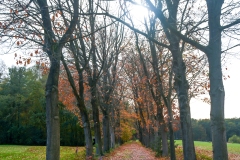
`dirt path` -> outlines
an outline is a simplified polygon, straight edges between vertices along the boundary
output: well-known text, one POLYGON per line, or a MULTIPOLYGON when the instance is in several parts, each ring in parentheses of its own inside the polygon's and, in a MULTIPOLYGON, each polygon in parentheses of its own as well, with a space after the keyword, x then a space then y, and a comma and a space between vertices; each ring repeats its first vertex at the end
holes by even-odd
MULTIPOLYGON (((112 152, 104 157, 103 157, 98 160, 170 160, 170 158, 157 158, 155 157, 155 153, 149 149, 148 149, 144 147, 139 143, 135 142, 131 142, 133 143, 128 143, 118 147, 112 152)), ((198 160, 209 159, 211 159, 212 155, 212 151, 210 151, 202 149, 196 147, 197 157, 198 160)), ((183 156, 182 149, 183 148, 180 147, 176 148, 176 152, 177 160, 184 160, 183 156)), ((229 154, 229 160, 240 160, 240 155, 238 154, 229 154)))
POLYGON ((140 144, 136 142, 132 142, 132 143, 125 144, 121 146, 111 153, 103 158, 103 160, 160 160, 160 158, 156 158, 153 151, 150 150, 144 147, 140 144))

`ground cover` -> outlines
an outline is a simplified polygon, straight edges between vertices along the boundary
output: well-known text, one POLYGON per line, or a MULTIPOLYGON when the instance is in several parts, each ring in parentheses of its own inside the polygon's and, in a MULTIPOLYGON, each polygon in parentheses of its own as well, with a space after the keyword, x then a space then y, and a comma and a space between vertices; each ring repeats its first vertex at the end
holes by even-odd
MULTIPOLYGON (((212 157, 212 143, 210 142, 196 141, 195 142, 194 141, 195 147, 197 151, 197 153, 202 153, 210 157, 212 157)), ((235 160, 239 160, 240 158, 240 144, 234 143, 228 143, 227 145, 228 149, 229 159, 235 160)), ((176 140, 175 144, 179 144, 177 145, 182 146, 182 141, 180 140, 176 140)))
MULTIPOLYGON (((154 152, 144 147, 138 142, 128 142, 118 147, 107 154, 103 157, 97 158, 95 159, 108 160, 167 160, 171 158, 156 158, 154 152)), ((15 160, 40 160, 45 159, 45 154, 46 146, 32 146, 10 145, 0 145, 0 160, 10 160, 14 159, 15 160)), ((70 147, 62 146, 61 149, 60 160, 85 160, 85 151, 84 147, 78 147, 78 153, 76 153, 76 147, 70 147)), ((212 142, 205 142, 195 141, 196 152, 198 160, 211 160, 212 154, 212 142)), ((229 160, 240 160, 240 144, 236 144, 228 143, 229 160)), ((181 140, 176 140, 176 144, 178 144, 176 151, 177 160, 183 160, 183 156, 181 144, 182 145, 181 140)))
MULTIPOLYGON (((46 158, 46 154, 45 156, 46 151, 46 147, 44 146, 30 146, 12 145, 0 145, 0 159, 3 160, 27 160, 42 160, 46 158)), ((85 159, 85 151, 84 147, 78 147, 78 153, 76 153, 76 147, 73 147, 61 146, 60 157, 61 160, 81 160, 85 159)))

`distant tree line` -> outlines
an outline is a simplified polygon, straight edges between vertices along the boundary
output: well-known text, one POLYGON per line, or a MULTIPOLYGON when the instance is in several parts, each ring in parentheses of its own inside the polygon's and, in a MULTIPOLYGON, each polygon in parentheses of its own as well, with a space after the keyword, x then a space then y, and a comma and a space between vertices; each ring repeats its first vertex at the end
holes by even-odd
MULTIPOLYGON (((192 120, 193 137, 195 141, 212 141, 211 130, 211 123, 209 119, 203 119, 199 120, 193 119, 192 120)), ((229 119, 225 119, 226 132, 226 136, 228 143, 229 141, 229 140, 232 136, 237 135, 235 136, 240 136, 240 118, 233 118, 229 119)), ((178 131, 174 133, 175 137, 175 139, 181 139, 181 130, 178 130, 178 131)))
MULTIPOLYGON (((36 67, 34 67, 27 69, 24 67, 12 67, 14 68, 9 68, 7 77, 0 82, 0 144, 10 144, 33 145, 46 145, 46 119, 45 98, 44 85, 46 81, 46 77, 41 75, 36 67)), ((68 110, 66 108, 61 102, 59 102, 60 114, 60 122, 61 128, 60 132, 61 136, 61 140, 60 141, 61 145, 77 145, 79 146, 84 145, 84 135, 82 127, 81 127, 77 116, 68 110)))

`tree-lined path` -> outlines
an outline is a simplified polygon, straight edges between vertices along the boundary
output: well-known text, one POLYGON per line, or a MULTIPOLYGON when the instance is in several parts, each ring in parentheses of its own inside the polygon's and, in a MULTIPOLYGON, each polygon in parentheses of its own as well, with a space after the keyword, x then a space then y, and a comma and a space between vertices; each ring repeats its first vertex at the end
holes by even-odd
POLYGON ((107 160, 158 160, 162 159, 163 160, 163 158, 157 158, 155 157, 155 153, 151 151, 151 150, 144 147, 139 143, 135 142, 131 142, 133 143, 128 143, 121 146, 115 150, 109 155, 108 155, 102 159, 107 160))

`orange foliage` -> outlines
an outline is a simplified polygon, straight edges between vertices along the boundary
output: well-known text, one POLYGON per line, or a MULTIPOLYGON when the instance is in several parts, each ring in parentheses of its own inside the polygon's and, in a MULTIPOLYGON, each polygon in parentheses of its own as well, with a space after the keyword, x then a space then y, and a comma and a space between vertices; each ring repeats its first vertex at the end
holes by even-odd
MULTIPOLYGON (((71 86, 68 80, 67 75, 62 65, 61 68, 62 66, 61 71, 62 71, 60 76, 59 79, 59 99, 69 110, 74 111, 78 110, 77 103, 77 101, 74 94, 71 86)), ((74 66, 68 66, 71 71, 73 77, 75 81, 74 82, 78 92, 78 86, 79 88, 78 81, 78 74, 74 66)), ((89 95, 89 87, 87 83, 84 83, 84 99, 86 102, 90 100, 89 95)))

